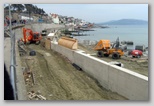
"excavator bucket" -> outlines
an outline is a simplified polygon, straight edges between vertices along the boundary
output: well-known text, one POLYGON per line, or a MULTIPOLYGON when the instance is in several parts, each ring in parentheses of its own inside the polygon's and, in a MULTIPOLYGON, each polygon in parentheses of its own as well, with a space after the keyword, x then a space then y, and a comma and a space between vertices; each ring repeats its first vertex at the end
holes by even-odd
POLYGON ((94 50, 96 50, 109 49, 110 47, 110 41, 108 40, 100 40, 94 48, 94 50))
POLYGON ((77 39, 69 38, 65 37, 61 37, 58 41, 58 44, 62 46, 66 47, 70 49, 76 50, 78 47, 78 43, 77 39))

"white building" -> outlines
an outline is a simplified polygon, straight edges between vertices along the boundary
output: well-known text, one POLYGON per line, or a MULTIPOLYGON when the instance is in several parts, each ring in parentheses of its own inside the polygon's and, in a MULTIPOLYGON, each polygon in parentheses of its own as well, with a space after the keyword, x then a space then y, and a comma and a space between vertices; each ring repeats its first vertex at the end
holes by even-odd
POLYGON ((21 16, 21 19, 24 20, 33 20, 33 18, 27 17, 25 16, 21 16))
POLYGON ((60 23, 59 18, 57 14, 51 14, 52 19, 53 23, 58 24, 60 23))

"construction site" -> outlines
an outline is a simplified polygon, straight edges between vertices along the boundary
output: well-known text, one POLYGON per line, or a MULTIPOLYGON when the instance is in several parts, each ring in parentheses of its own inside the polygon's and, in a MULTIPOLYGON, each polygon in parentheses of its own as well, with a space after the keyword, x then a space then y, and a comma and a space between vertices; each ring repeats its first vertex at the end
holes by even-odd
MULTIPOLYGON (((65 29, 65 25, 48 24, 41 23, 37 24, 32 24, 16 26, 12 29, 15 34, 15 47, 16 69, 16 79, 15 79, 17 100, 148 100, 148 58, 143 56, 139 58, 125 57, 123 52, 116 49, 111 49, 107 50, 101 48, 97 48, 97 50, 93 50, 96 45, 90 46, 84 45, 78 43, 77 39, 71 38, 61 34, 61 30, 65 29), (110 64, 115 62, 123 63, 124 67, 122 67, 116 64, 110 64), (103 53, 104 57, 100 54, 100 50, 105 50, 103 53), (42 37, 44 29, 46 31, 46 35, 42 37), (113 53, 119 53, 114 55, 115 60, 113 57, 113 53), (41 36, 38 34, 42 34, 41 36), (32 37, 28 37, 32 35, 32 37)), ((4 37, 4 61, 8 71, 10 66, 10 52, 11 48, 10 37, 4 37)), ((4 35, 9 36, 6 30, 4 35)), ((106 47, 110 45, 106 45, 106 47)))

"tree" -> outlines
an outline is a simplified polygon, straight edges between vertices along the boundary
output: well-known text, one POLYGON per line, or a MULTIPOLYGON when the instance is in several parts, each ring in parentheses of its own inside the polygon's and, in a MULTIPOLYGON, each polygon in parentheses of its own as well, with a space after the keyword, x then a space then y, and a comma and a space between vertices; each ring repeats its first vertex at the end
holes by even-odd
POLYGON ((18 4, 17 6, 17 10, 20 12, 22 12, 25 8, 22 4, 18 4))
POLYGON ((22 12, 23 11, 25 7, 21 4, 11 4, 11 7, 13 10, 14 11, 22 12))
POLYGON ((29 17, 32 12, 34 10, 32 8, 32 4, 25 4, 24 3, 27 13, 28 11, 29 17))
POLYGON ((11 6, 13 9, 13 11, 17 9, 18 7, 18 5, 16 4, 11 4, 11 6))
POLYGON ((24 4, 27 11, 27 12, 32 13, 33 8, 32 10, 32 4, 24 4))
POLYGON ((3 9, 9 9, 9 6, 7 6, 3 9))
POLYGON ((42 9, 41 13, 44 14, 45 14, 45 12, 42 8, 41 11, 42 9))
POLYGON ((39 8, 38 7, 33 5, 34 4, 24 4, 27 12, 30 14, 33 13, 41 15, 44 15, 45 13, 45 11, 43 9, 39 8))
POLYGON ((33 10, 36 15, 37 12, 38 7, 37 6, 33 6, 33 10))

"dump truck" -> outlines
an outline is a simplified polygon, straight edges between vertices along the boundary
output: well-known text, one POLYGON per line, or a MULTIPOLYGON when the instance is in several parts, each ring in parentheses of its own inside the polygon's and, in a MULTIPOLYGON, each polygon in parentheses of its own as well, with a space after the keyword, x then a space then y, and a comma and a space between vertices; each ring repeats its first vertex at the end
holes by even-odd
POLYGON ((123 57, 124 53, 123 50, 119 47, 120 43, 119 45, 119 38, 117 38, 116 42, 113 44, 110 43, 110 40, 100 40, 96 45, 94 48, 94 50, 98 51, 97 52, 97 56, 100 57, 109 57, 109 55, 112 55, 113 60, 114 59, 119 59, 122 55, 123 57))

